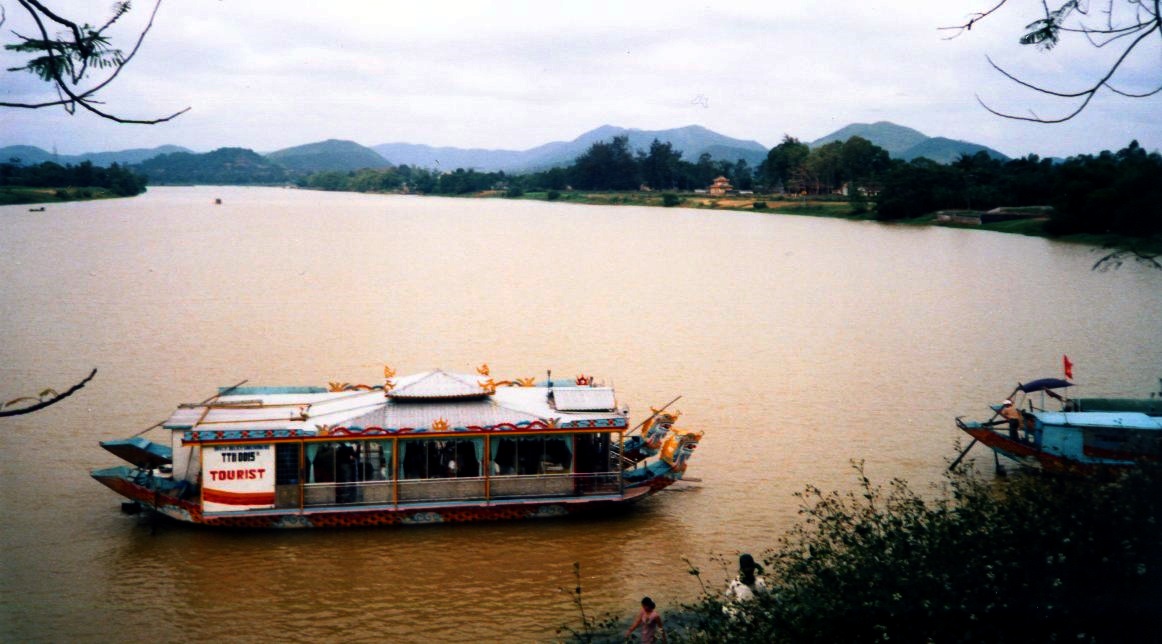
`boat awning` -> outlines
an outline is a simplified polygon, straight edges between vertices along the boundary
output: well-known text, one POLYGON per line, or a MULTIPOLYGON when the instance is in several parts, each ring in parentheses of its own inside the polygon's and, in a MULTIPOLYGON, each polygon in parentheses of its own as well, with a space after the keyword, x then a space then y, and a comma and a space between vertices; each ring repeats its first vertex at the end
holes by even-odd
POLYGON ((1042 424, 1052 426, 1069 426, 1083 428, 1126 430, 1162 430, 1162 419, 1151 417, 1139 412, 1034 412, 1035 416, 1042 424))
POLYGON ((140 468, 153 469, 172 463, 172 451, 170 447, 153 442, 141 437, 132 437, 134 438, 100 442, 101 446, 108 451, 140 468))
POLYGON ((1018 389, 1026 393, 1031 393, 1051 389, 1063 388, 1073 386, 1073 383, 1066 380, 1055 378, 1042 378, 1018 385, 1018 389))
POLYGON ((553 398, 557 411, 613 411, 617 407, 613 389, 608 387, 560 387, 552 389, 553 398))

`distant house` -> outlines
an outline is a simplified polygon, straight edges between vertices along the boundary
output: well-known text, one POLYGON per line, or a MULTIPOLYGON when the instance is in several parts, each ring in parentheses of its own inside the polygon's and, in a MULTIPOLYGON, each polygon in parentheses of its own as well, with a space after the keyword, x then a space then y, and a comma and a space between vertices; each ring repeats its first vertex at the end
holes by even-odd
POLYGON ((719 176, 713 180, 713 182, 708 189, 708 193, 713 196, 721 196, 725 195, 729 192, 733 191, 733 188, 725 176, 719 176))

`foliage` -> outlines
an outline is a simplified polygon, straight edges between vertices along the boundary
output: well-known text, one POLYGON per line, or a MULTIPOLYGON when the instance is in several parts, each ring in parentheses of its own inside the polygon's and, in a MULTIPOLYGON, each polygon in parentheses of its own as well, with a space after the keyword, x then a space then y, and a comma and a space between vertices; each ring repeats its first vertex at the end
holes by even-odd
POLYGON ((876 208, 878 220, 891 220, 917 217, 942 209, 965 209, 986 210, 999 206, 1015 207, 1050 204, 1053 208, 1046 230, 1051 235, 1090 233, 1113 234, 1142 238, 1162 234, 1162 211, 1157 207, 1162 201, 1162 155, 1145 152, 1135 141, 1121 151, 1072 157, 1058 164, 1034 156, 1004 162, 991 158, 983 152, 961 158, 947 167, 924 159, 896 164, 884 177, 876 208))
POLYGON ((43 188, 57 188, 57 198, 66 199, 74 196, 65 188, 75 188, 76 196, 85 197, 81 189, 92 188, 103 188, 118 196, 133 196, 145 191, 145 178, 115 163, 106 168, 94 165, 87 160, 77 165, 62 165, 52 162, 45 162, 37 165, 25 166, 15 163, 0 163, 0 186, 13 186, 43 188))
POLYGON ((734 617, 724 613, 722 599, 707 593, 694 607, 690 641, 768 641, 853 642, 894 640, 913 641, 1124 641, 1162 626, 1162 617, 1155 608, 1162 599, 1162 542, 1157 524, 1162 514, 1162 471, 1152 466, 1104 480, 1061 478, 1029 473, 996 484, 963 469, 952 473, 936 499, 928 500, 897 478, 885 488, 871 483, 860 463, 854 464, 860 484, 854 493, 825 492, 810 485, 802 494, 801 520, 766 557, 768 590, 750 602, 733 605, 734 617))
POLYGON ((1162 234, 1162 157, 1157 153, 1147 154, 1134 140, 1129 146, 1115 153, 1105 151, 1096 156, 1086 155, 1070 158, 1057 169, 1058 174, 1056 198, 1052 202, 1059 215, 1050 222, 1049 231, 1054 234, 1089 233, 1113 233, 1138 237, 1162 234))
POLYGON ((633 190, 638 188, 641 182, 638 163, 629 147, 627 136, 617 136, 609 142, 600 141, 593 144, 588 151, 576 159, 569 174, 573 177, 573 185, 582 190, 633 190))
POLYGON ((766 160, 759 168, 760 172, 764 177, 768 186, 772 187, 782 185, 789 191, 797 192, 797 186, 791 186, 792 174, 804 164, 810 152, 809 147, 790 135, 784 135, 782 142, 770 150, 766 160))
POLYGON ((676 194, 672 193, 664 193, 662 196, 662 205, 666 207, 671 207, 679 205, 682 201, 681 197, 676 194))

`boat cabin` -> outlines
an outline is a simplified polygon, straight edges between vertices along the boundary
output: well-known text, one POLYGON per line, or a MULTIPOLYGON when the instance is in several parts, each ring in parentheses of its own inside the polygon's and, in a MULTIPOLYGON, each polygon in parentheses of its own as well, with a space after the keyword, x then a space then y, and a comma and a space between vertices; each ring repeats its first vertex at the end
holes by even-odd
POLYGON ((332 391, 321 388, 239 387, 205 404, 181 406, 163 426, 172 432, 173 480, 201 497, 205 517, 221 513, 327 509, 364 506, 508 501, 550 497, 580 497, 622 494, 623 485, 616 447, 627 428, 627 411, 618 407, 612 388, 589 386, 499 386, 472 376, 435 370, 400 379, 387 387, 332 391))

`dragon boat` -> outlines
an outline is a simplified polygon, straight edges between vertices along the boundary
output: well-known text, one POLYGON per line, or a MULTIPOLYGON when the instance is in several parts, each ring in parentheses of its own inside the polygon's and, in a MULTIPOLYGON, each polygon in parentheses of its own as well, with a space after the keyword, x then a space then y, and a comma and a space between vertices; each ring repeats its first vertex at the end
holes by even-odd
POLYGON ((1018 385, 1003 403, 990 405, 992 416, 983 421, 966 421, 961 417, 955 418, 956 426, 974 439, 950 466, 954 468, 978 441, 997 453, 1022 465, 1047 471, 1078 474, 1091 474, 1106 470, 1132 467, 1144 462, 1162 460, 1162 398, 1071 398, 1064 392, 1075 384, 1058 378, 1043 378, 1018 385))
POLYGON ((228 387, 201 403, 182 404, 157 427, 169 432, 169 441, 153 442, 141 436, 99 443, 132 465, 92 470, 92 477, 128 499, 125 510, 145 509, 182 522, 226 527, 291 528, 389 525, 552 517, 589 512, 605 512, 640 501, 681 479, 703 434, 674 427, 678 414, 658 409, 638 427, 630 428, 628 409, 619 405, 613 389, 584 376, 569 381, 493 380, 485 364, 474 374, 449 373, 439 369, 398 378, 386 367, 384 385, 329 383, 329 387, 228 387))

